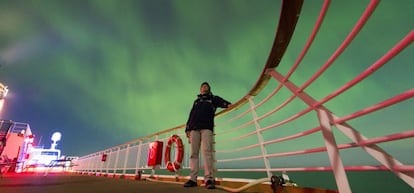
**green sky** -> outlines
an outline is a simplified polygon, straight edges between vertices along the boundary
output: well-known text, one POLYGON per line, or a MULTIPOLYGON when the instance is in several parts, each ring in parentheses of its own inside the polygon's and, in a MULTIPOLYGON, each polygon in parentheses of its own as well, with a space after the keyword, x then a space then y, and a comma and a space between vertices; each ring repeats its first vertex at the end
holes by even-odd
MULTIPOLYGON (((63 138, 59 145, 66 154, 82 155, 180 125, 185 122, 193 101, 198 93, 200 82, 209 81, 213 92, 234 103, 247 93, 255 83, 264 66, 272 45, 279 18, 280 1, 220 0, 184 0, 176 1, 154 0, 149 1, 139 0, 106 0, 72 1, 54 0, 10 1, 2 0, 0 4, 0 81, 9 86, 10 94, 2 114, 2 118, 29 123, 35 134, 42 137, 41 144, 49 146, 49 137, 55 131, 62 131, 63 138)), ((328 76, 321 77, 320 81, 307 91, 317 98, 326 95, 368 67, 413 29, 414 7, 411 0, 399 0, 398 2, 382 1, 375 13, 350 47, 327 72, 328 76)), ((369 1, 334 1, 318 37, 297 73, 291 79, 301 85, 325 62, 347 35, 369 1)), ((413 87, 412 45, 389 65, 385 67, 369 82, 351 91, 350 98, 341 99, 346 103, 329 104, 339 115, 344 115, 361 106, 372 105, 373 101, 379 101, 413 87), (368 101, 358 94, 369 90, 376 93, 368 101)), ((319 13, 322 1, 306 1, 292 41, 279 69, 284 73, 289 69, 304 45, 319 13)), ((410 107, 404 113, 414 113, 410 107)))

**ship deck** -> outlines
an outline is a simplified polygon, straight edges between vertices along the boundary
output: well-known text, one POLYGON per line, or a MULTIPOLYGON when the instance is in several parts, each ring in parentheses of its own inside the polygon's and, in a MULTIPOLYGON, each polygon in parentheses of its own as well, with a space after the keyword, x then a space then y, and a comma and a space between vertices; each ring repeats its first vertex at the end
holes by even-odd
POLYGON ((223 193, 224 191, 219 189, 209 190, 202 186, 189 188, 185 188, 181 185, 177 184, 153 182, 146 180, 131 180, 119 178, 86 175, 70 174, 52 174, 44 175, 43 173, 21 174, 8 173, 0 179, 0 192, 15 193, 64 193, 89 193, 93 192, 100 193, 160 193, 206 193, 223 193))

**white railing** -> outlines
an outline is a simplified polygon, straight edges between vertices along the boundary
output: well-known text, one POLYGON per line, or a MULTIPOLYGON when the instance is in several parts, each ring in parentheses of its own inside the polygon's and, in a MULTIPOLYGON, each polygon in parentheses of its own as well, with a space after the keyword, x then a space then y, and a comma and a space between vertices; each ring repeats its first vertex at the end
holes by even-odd
MULTIPOLYGON (((231 108, 218 113, 216 117, 215 139, 217 178, 238 173, 260 173, 264 177, 270 178, 275 172, 309 172, 332 171, 336 184, 336 188, 341 192, 348 193, 352 192, 347 173, 351 171, 390 171, 410 187, 414 189, 414 166, 411 149, 413 144, 414 132, 412 126, 412 116, 414 89, 413 75, 404 78, 411 80, 408 85, 400 85, 397 81, 392 85, 400 89, 389 89, 385 95, 378 95, 377 81, 382 78, 374 73, 388 66, 393 66, 387 68, 412 69, 413 47, 409 47, 414 39, 414 30, 409 31, 385 53, 377 56, 373 62, 354 60, 361 63, 354 75, 342 76, 341 71, 327 71, 329 67, 343 65, 337 60, 353 42, 378 6, 380 1, 371 0, 355 25, 326 62, 319 64, 313 64, 315 73, 309 75, 300 65, 309 65, 309 60, 305 63, 306 55, 315 56, 310 49, 323 23, 331 2, 325 0, 307 41, 294 63, 281 58, 289 53, 288 46, 296 26, 300 23, 302 1, 283 1, 278 28, 273 47, 262 73, 253 88, 231 108), (410 57, 411 63, 400 63, 410 57), (328 88, 319 86, 329 81, 328 88), (301 79, 308 76, 307 80, 301 79)), ((170 136, 177 134, 183 139, 185 152, 183 168, 189 169, 189 147, 184 135, 184 124, 161 132, 81 157, 78 161, 77 171, 108 174, 138 174, 139 171, 153 169, 147 166, 149 144, 157 140, 166 143, 170 136), (106 162, 101 161, 102 154, 107 154, 106 162)), ((402 74, 386 73, 388 80, 401 79, 402 74)), ((157 170, 152 170, 153 174, 160 172, 166 175, 164 161, 157 170)), ((184 175, 179 172, 171 175, 184 175)))

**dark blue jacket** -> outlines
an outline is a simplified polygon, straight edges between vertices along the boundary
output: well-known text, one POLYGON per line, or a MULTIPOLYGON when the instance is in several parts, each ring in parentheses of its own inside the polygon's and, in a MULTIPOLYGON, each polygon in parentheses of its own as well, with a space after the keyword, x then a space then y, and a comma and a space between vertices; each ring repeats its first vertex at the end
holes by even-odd
POLYGON ((227 108, 231 103, 218 96, 214 96, 211 92, 207 94, 199 94, 193 104, 193 106, 190 112, 185 131, 204 129, 209 129, 213 131, 214 129, 214 119, 216 108, 220 107, 221 108, 227 108))

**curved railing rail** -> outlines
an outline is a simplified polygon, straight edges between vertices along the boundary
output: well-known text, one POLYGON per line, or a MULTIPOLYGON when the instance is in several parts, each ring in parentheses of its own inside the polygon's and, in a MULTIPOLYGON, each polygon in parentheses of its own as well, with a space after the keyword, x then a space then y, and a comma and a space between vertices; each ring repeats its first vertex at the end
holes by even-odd
MULTIPOLYGON (((307 54, 311 54, 311 47, 321 28, 331 2, 325 0, 316 19, 316 22, 302 50, 294 62, 282 60, 288 51, 288 46, 294 33, 303 3, 302 0, 283 1, 276 37, 269 57, 262 72, 253 88, 232 107, 217 114, 216 134, 215 139, 217 178, 238 176, 245 179, 248 172, 250 178, 271 177, 274 172, 312 172, 331 171, 335 182, 334 188, 345 193, 352 193, 350 171, 390 171, 410 188, 414 188, 414 167, 411 152, 414 135, 414 130, 406 125, 412 125, 412 115, 414 90, 412 78, 409 86, 405 85, 388 91, 385 95, 378 96, 374 94, 376 86, 375 81, 381 77, 375 74, 387 65, 391 68, 402 68, 403 70, 411 65, 403 62, 398 65, 390 60, 401 62, 403 58, 408 58, 413 49, 409 47, 414 39, 414 30, 410 31, 370 65, 365 61, 367 67, 354 75, 349 75, 335 82, 336 76, 340 76, 339 72, 328 72, 328 68, 340 65, 338 59, 354 41, 377 8, 379 1, 371 0, 355 25, 330 57, 312 75, 308 75, 301 69, 307 54), (320 88, 321 82, 330 82, 329 89, 320 88), (284 67, 292 66, 289 68, 277 70, 282 62, 284 67), (306 81, 301 80, 302 76, 310 76, 306 81)), ((150 143, 157 140, 166 143, 171 135, 176 134, 184 138, 184 124, 164 131, 78 158, 76 171, 110 174, 138 174, 141 170, 154 169, 147 166, 150 143), (107 155, 107 161, 101 161, 102 154, 107 155)), ((183 168, 189 169, 188 144, 184 143, 185 154, 183 168)), ((163 162, 152 174, 159 172, 166 174, 163 162)), ((309 186, 324 187, 323 183, 316 183, 309 186)), ((387 74, 389 79, 401 74, 387 74)), ((184 175, 179 172, 171 175, 184 175)), ((307 174, 301 173, 295 177, 307 174)))

